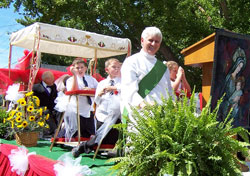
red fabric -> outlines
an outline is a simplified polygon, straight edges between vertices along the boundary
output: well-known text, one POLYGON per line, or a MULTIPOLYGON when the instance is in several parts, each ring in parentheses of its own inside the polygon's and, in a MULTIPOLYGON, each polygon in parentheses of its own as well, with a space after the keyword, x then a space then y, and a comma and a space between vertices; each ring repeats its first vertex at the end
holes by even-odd
MULTIPOLYGON (((55 142, 65 142, 66 140, 65 139, 67 138, 56 138, 55 142)), ((77 142, 78 141, 78 137, 74 137, 76 138, 71 138, 71 142, 77 142)), ((86 141, 90 139, 91 138, 88 138, 80 137, 80 141, 86 141)), ((53 142, 53 139, 55 138, 51 138, 51 142, 53 142)))
POLYGON ((199 94, 200 104, 200 110, 202 110, 203 106, 203 99, 201 91, 199 94))
POLYGON ((11 150, 14 149, 18 149, 18 146, 13 145, 9 144, 1 144, 0 149, 1 153, 4 155, 8 157, 8 155, 12 154, 11 153, 11 150))
MULTIPOLYGON (((29 66, 30 68, 30 61, 32 58, 32 52, 31 52, 28 50, 24 50, 24 56, 18 59, 18 63, 16 64, 14 69, 10 69, 0 68, 0 94, 5 94, 7 89, 8 89, 8 86, 13 84, 15 82, 22 82, 24 83, 24 87, 21 88, 21 90, 27 90, 28 80, 29 82, 30 71, 29 66), (9 75, 9 71, 10 73, 10 78, 9 75)), ((65 74, 72 75, 72 73, 70 71, 70 67, 71 66, 67 67, 67 72, 65 72, 54 70, 42 68, 39 69, 34 83, 42 82, 41 81, 42 79, 41 78, 44 71, 49 71, 53 72, 55 79, 55 80, 65 74)), ((98 81, 98 82, 104 79, 100 74, 97 73, 92 76, 98 81)), ((82 59, 86 62, 88 61, 84 58, 82 59)))
MULTIPOLYGON (((13 84, 15 82, 23 82, 24 84, 24 88, 26 91, 29 78, 30 70, 11 69, 10 70, 10 79, 9 76, 9 69, 1 68, 0 71, 0 92, 1 94, 5 94, 6 90, 7 90, 9 85, 13 84)), ((55 80, 65 74, 70 74, 71 76, 71 73, 64 72, 50 69, 40 68, 38 71, 35 81, 35 83, 41 82, 42 78, 41 79, 43 72, 47 71, 51 71, 54 74, 55 80)))
POLYGON ((24 50, 24 56, 18 59, 18 64, 15 65, 15 69, 25 70, 29 69, 30 65, 30 61, 32 58, 32 52, 31 52, 28 50, 24 50))
MULTIPOLYGON (((115 145, 111 144, 101 144, 100 149, 112 149, 116 146, 115 145)), ((94 150, 98 147, 96 146, 92 148, 94 149, 94 150)))
POLYGON ((9 78, 7 75, 1 72, 1 68, 0 70, 0 94, 5 94, 6 91, 9 85, 13 84, 13 81, 10 79, 9 78))
POLYGON ((93 77, 99 82, 105 79, 106 78, 102 77, 99 73, 95 73, 91 76, 93 77))
POLYGON ((12 148, 13 149, 17 149, 18 147, 18 146, 7 144, 1 144, 0 149, 0 175, 5 176, 3 175, 10 176, 17 176, 17 174, 16 173, 11 171, 10 162, 8 157, 11 153, 12 148))
POLYGON ((28 159, 29 161, 29 169, 27 173, 26 172, 26 176, 54 176, 56 175, 54 169, 54 164, 55 164, 59 161, 52 160, 43 156, 39 155, 30 155, 28 159))
MULTIPOLYGON (((30 155, 28 158, 29 164, 29 168, 26 173, 25 176, 55 176, 54 165, 59 161, 52 160, 43 156, 39 155, 30 155)), ((0 149, 0 175, 3 176, 17 176, 17 174, 12 172, 11 171, 10 162, 8 156, 9 155, 11 154, 11 150, 13 149, 17 149, 19 147, 14 145, 8 144, 1 144, 0 149)))
POLYGON ((92 89, 88 90, 81 90, 67 91, 65 93, 66 95, 70 95, 81 94, 93 96, 95 95, 95 91, 97 91, 95 89, 92 89))
MULTIPOLYGON (((175 92, 176 96, 179 98, 183 97, 184 96, 183 93, 177 92, 175 92)), ((191 93, 187 93, 186 97, 187 96, 189 98, 190 98, 192 94, 191 93)))

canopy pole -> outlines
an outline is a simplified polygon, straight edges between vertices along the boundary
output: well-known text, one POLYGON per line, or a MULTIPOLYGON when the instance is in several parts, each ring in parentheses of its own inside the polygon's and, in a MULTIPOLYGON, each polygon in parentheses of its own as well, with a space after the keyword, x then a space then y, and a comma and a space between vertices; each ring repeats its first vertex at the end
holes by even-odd
POLYGON ((10 74, 11 64, 12 50, 12 46, 10 43, 9 52, 9 56, 8 65, 9 75, 8 73, 10 79, 10 74))
POLYGON ((38 69, 39 69, 38 66, 40 62, 36 60, 40 59, 39 57, 39 53, 40 37, 40 28, 38 28, 38 38, 37 35, 35 36, 34 37, 33 51, 31 66, 30 71, 29 82, 28 87, 28 91, 31 91, 32 89, 38 69), (37 42, 36 55, 35 57, 35 52, 36 40, 37 42))
POLYGON ((131 43, 129 39, 128 45, 128 49, 127 56, 125 57, 129 57, 131 54, 131 43))
POLYGON ((95 57, 94 55, 95 59, 94 70, 94 74, 96 74, 97 60, 97 49, 95 49, 95 57))
POLYGON ((36 37, 34 37, 34 40, 32 52, 32 57, 30 65, 30 71, 29 78, 28 87, 28 91, 31 91, 32 87, 31 85, 32 79, 33 65, 35 53, 34 54, 35 49, 36 37))

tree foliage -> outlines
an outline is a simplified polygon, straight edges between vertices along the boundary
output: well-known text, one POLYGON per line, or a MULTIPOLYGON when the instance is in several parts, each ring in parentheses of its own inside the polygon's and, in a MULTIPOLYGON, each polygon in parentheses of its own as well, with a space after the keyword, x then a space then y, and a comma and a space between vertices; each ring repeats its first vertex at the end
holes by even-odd
MULTIPOLYGON (((250 2, 246 0, 239 1, 235 0, 183 0, 179 1, 173 0, 155 0, 153 1, 147 0, 60 0, 6 0, 0 3, 0 7, 7 8, 13 4, 17 12, 21 12, 25 19, 19 19, 18 22, 26 26, 36 21, 59 25, 119 37, 129 38, 132 43, 133 54, 140 49, 140 36, 143 29, 147 26, 156 26, 160 28, 163 34, 163 41, 157 57, 162 60, 172 60, 176 61, 183 66, 184 61, 183 57, 180 53, 180 51, 214 32, 214 28, 211 27, 225 28, 232 31, 246 34, 250 34, 249 25, 249 10, 250 2), (19 10, 23 7, 22 11, 19 10)), ((189 67, 184 67, 187 71, 187 77, 192 86, 196 84, 196 89, 200 89, 201 81, 198 83, 196 78, 201 75, 201 69, 189 67)), ((68 59, 62 58, 61 64, 68 59)))

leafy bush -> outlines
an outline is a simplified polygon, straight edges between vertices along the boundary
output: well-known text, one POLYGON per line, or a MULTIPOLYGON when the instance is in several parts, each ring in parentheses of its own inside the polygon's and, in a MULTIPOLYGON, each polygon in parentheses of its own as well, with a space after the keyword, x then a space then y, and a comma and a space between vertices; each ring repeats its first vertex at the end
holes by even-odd
POLYGON ((0 110, 0 138, 6 138, 8 137, 7 133, 8 135, 8 129, 9 125, 5 123, 4 124, 4 119, 7 118, 8 114, 6 111, 7 110, 1 109, 0 110))
MULTIPOLYGON (((175 101, 163 99, 163 105, 156 104, 153 106, 148 105, 141 111, 135 108, 133 112, 134 123, 127 118, 127 124, 129 128, 124 128, 124 124, 115 127, 121 130, 122 129, 127 141, 125 145, 126 153, 124 157, 119 157, 109 160, 118 163, 111 168, 118 171, 118 175, 152 175, 154 176, 167 174, 174 175, 199 175, 203 176, 218 175, 241 175, 239 161, 236 156, 236 152, 241 152, 247 157, 247 150, 248 143, 238 141, 232 137, 239 133, 245 139, 247 139, 247 131, 241 127, 233 128, 231 124, 233 122, 229 118, 224 122, 219 122, 216 120, 218 109, 220 102, 214 111, 211 112, 209 102, 202 110, 201 114, 196 114, 194 94, 189 101, 186 97, 181 101, 175 101), (127 130, 131 128, 135 130, 127 130)), ((121 148, 125 141, 119 140, 117 147, 121 148)))

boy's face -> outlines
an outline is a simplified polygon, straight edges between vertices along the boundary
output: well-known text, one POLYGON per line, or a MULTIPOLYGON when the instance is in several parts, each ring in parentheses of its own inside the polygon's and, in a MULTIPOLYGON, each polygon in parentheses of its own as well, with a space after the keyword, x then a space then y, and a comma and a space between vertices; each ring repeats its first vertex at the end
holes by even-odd
POLYGON ((176 77, 178 70, 178 66, 176 65, 174 65, 170 71, 170 78, 172 81, 176 79, 177 75, 176 77))
POLYGON ((75 70, 78 75, 78 76, 83 77, 84 76, 86 71, 87 71, 87 67, 82 63, 78 63, 80 64, 75 64, 74 67, 75 70))
POLYGON ((119 77, 120 75, 121 64, 119 62, 115 61, 113 62, 106 68, 105 69, 105 70, 109 75, 111 78, 119 77))

